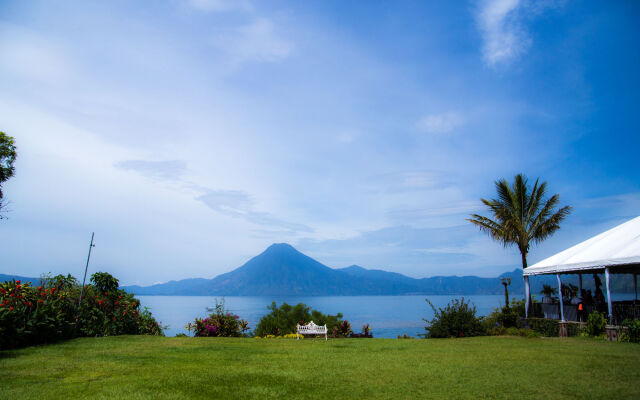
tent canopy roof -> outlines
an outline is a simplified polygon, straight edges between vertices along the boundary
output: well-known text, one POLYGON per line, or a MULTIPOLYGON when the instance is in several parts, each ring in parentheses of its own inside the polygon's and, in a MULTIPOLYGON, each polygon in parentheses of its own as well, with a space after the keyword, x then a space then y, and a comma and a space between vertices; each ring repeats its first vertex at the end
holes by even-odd
POLYGON ((640 272, 640 216, 624 223, 537 263, 527 268, 522 272, 525 276, 530 275, 564 273, 577 273, 586 271, 603 270, 606 266, 610 268, 611 273, 634 272, 640 272))

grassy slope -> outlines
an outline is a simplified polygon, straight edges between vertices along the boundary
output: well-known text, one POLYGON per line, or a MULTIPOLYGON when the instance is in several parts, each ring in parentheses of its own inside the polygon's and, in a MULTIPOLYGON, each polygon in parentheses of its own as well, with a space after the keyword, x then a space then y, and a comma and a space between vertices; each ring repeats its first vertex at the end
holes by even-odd
POLYGON ((527 339, 515 337, 490 337, 446 340, 405 340, 383 339, 306 340, 185 338, 125 337, 84 338, 53 345, 0 352, 0 398, 125 398, 129 399, 144 398, 178 399, 191 398, 307 398, 314 396, 329 398, 540 398, 640 398, 640 345, 581 339, 527 339))

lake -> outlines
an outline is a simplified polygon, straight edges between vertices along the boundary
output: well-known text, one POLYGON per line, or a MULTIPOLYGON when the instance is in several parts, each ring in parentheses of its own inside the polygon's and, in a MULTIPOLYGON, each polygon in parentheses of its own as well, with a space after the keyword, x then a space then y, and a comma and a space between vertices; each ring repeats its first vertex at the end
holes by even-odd
MULTIPOLYGON (((326 314, 334 314, 341 312, 346 320, 350 321, 353 332, 360 332, 363 325, 369 323, 375 338, 395 338, 399 335, 406 334, 414 337, 425 332, 423 318, 432 319, 433 311, 425 300, 426 296, 437 308, 446 306, 451 300, 462 296, 430 296, 420 295, 418 296, 343 296, 309 297, 298 296, 282 297, 224 297, 226 308, 249 322, 252 331, 262 316, 268 313, 267 306, 276 301, 279 306, 283 301, 293 305, 301 302, 326 314)), ((204 296, 137 296, 141 301, 142 306, 149 307, 152 313, 161 324, 170 326, 165 331, 166 336, 174 336, 179 333, 187 333, 184 326, 198 317, 207 317, 206 307, 215 307, 216 297, 204 296)), ((473 295, 464 297, 475 305, 479 316, 486 315, 504 303, 504 295, 473 295)))

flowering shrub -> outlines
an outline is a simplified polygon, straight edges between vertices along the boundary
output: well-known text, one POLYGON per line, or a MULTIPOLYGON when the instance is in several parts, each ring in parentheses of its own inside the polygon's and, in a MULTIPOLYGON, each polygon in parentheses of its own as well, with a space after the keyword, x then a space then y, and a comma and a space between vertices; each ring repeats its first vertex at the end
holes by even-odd
POLYGON ((350 335, 351 338, 373 338, 373 334, 371 333, 371 329, 369 324, 365 324, 362 328, 362 332, 360 333, 353 333, 353 331, 350 335))
POLYGON ((292 334, 287 334, 280 336, 271 335, 259 336, 254 336, 255 339, 304 339, 304 335, 295 333, 290 333, 292 334))
POLYGON ((224 306, 224 301, 218 303, 216 300, 215 312, 208 317, 203 319, 197 317, 194 324, 189 323, 186 328, 190 331, 193 330, 196 337, 235 337, 246 336, 245 332, 249 329, 248 322, 240 319, 238 315, 233 314, 227 311, 224 306))
POLYGON ((415 337, 410 336, 405 333, 402 335, 397 335, 397 339, 415 339, 415 337))
POLYGON ((15 281, 0 283, 0 349, 50 342, 82 336, 96 336, 130 334, 146 334, 161 335, 163 331, 147 309, 140 311, 140 302, 132 295, 118 288, 116 279, 102 272, 101 277, 105 279, 111 278, 116 284, 110 286, 110 291, 101 291, 105 288, 94 285, 85 286, 82 300, 80 300, 81 289, 76 279, 69 275, 59 275, 52 278, 42 278, 40 286, 33 286, 28 282, 15 281))
POLYGON ((332 331, 331 336, 333 338, 342 338, 347 337, 351 334, 354 333, 352 332, 350 323, 346 320, 344 320, 335 326, 332 331))

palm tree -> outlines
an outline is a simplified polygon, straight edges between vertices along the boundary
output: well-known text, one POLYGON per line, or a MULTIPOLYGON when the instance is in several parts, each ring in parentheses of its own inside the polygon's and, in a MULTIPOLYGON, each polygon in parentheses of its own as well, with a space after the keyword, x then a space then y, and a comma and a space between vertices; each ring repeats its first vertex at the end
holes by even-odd
POLYGON ((493 219, 476 214, 472 214, 468 220, 505 246, 517 245, 522 257, 522 265, 523 269, 527 268, 527 257, 531 243, 538 243, 549 237, 560 228, 560 224, 570 213, 573 207, 565 206, 556 211, 559 201, 559 195, 555 194, 549 198, 545 198, 547 182, 540 183, 538 178, 530 191, 526 176, 519 174, 514 177, 515 181, 512 186, 504 179, 495 182, 498 198, 490 200, 481 199, 493 215, 493 219))
POLYGON ((505 305, 508 309, 509 307, 509 296, 508 287, 511 283, 511 279, 510 277, 508 278, 502 277, 501 280, 502 285, 504 286, 505 294, 505 305))

